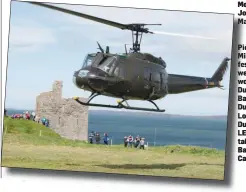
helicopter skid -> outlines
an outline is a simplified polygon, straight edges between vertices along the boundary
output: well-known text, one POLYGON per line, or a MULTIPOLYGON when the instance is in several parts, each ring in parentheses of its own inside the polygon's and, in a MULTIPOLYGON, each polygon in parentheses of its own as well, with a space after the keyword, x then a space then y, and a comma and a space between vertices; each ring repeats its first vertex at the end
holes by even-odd
POLYGON ((139 110, 143 111, 156 112, 165 112, 165 110, 159 109, 158 108, 156 109, 145 108, 137 107, 133 107, 127 106, 123 104, 121 103, 123 102, 119 102, 119 105, 123 108, 131 110, 139 110))
POLYGON ((80 101, 78 98, 73 98, 75 101, 82 105, 89 106, 101 107, 112 108, 124 108, 118 105, 112 105, 98 104, 87 102, 80 101))
POLYGON ((85 102, 81 101, 80 101, 78 97, 74 97, 73 99, 80 104, 86 106, 102 107, 109 108, 113 108, 122 109, 122 108, 130 110, 137 110, 153 112, 165 112, 165 110, 159 109, 156 104, 152 101, 148 101, 152 103, 156 106, 156 109, 145 108, 137 107, 133 107, 124 105, 123 102, 127 100, 118 101, 118 105, 110 105, 100 104, 90 103, 90 102, 96 95, 92 98, 88 100, 90 101, 85 102))

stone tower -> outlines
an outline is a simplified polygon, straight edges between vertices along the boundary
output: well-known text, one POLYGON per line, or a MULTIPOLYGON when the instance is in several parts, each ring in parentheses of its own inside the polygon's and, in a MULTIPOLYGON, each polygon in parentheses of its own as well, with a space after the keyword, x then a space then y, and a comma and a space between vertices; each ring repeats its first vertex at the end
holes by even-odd
MULTIPOLYGON (((53 83, 53 87, 52 91, 42 93, 36 97, 36 114, 40 117, 46 117, 50 123, 49 127, 57 133, 63 137, 70 139, 88 141, 88 106, 82 106, 72 99, 66 99, 62 98, 62 91, 63 85, 62 81, 56 81, 53 83)), ((80 98, 83 100, 85 98, 80 98)))
POLYGON ((62 81, 55 81, 52 86, 52 89, 53 93, 57 95, 57 98, 62 98, 62 90, 63 86, 62 81))

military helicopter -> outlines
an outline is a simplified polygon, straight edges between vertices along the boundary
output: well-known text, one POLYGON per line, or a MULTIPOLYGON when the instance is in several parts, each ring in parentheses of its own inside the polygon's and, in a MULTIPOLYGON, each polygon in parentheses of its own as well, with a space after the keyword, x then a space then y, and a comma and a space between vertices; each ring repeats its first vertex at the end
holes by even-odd
POLYGON ((211 77, 202 77, 182 75, 172 74, 168 74, 166 70, 166 62, 160 57, 156 57, 151 54, 139 52, 143 33, 155 34, 145 27, 147 25, 162 25, 160 24, 147 24, 141 23, 127 24, 123 24, 81 13, 55 6, 38 2, 29 2, 29 3, 66 13, 112 26, 124 30, 130 30, 132 33, 132 47, 128 52, 125 44, 125 53, 119 54, 110 53, 109 46, 107 46, 105 51, 97 41, 99 52, 88 54, 85 58, 82 66, 79 70, 74 72, 73 79, 73 83, 79 88, 91 92, 91 94, 87 101, 81 101, 79 97, 74 97, 73 99, 82 105, 122 109, 123 108, 133 110, 151 111, 156 112, 164 112, 166 109, 160 109, 153 101, 164 98, 168 94, 176 94, 218 87, 219 88, 223 87, 220 83, 222 80, 228 65, 229 58, 225 58, 211 77), (116 105, 110 105, 91 103, 92 99, 100 95, 118 98, 121 98, 116 105), (155 107, 156 109, 139 107, 133 107, 128 104, 127 100, 139 100, 151 102, 155 107))

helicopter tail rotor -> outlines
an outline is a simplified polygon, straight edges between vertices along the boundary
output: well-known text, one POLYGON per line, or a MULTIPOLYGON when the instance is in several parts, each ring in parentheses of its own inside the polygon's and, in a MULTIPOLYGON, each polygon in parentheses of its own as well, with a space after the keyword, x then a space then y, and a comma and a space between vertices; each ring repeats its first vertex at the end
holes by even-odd
POLYGON ((222 62, 215 72, 211 78, 211 80, 219 82, 223 80, 223 77, 225 73, 228 68, 228 62, 230 59, 226 57, 227 58, 224 58, 222 62))
POLYGON ((226 57, 227 58, 224 58, 222 62, 215 72, 212 76, 211 78, 207 78, 208 82, 208 88, 215 88, 215 87, 219 88, 223 90, 225 90, 224 86, 222 84, 221 86, 221 81, 222 81, 226 71, 228 68, 228 63, 230 60, 230 59, 226 57))

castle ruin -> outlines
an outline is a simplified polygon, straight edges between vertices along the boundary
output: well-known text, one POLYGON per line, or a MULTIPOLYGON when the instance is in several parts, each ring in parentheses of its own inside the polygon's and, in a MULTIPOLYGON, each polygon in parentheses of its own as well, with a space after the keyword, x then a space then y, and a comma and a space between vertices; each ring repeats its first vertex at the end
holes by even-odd
MULTIPOLYGON (((62 91, 63 85, 62 81, 55 81, 53 84, 53 88, 51 91, 42 93, 36 97, 36 113, 40 118, 43 117, 47 118, 49 121, 49 127, 64 138, 75 140, 79 140, 88 141, 88 106, 81 105, 72 99, 68 99, 62 98, 62 91)), ((84 98, 79 98, 82 100, 84 98)))

